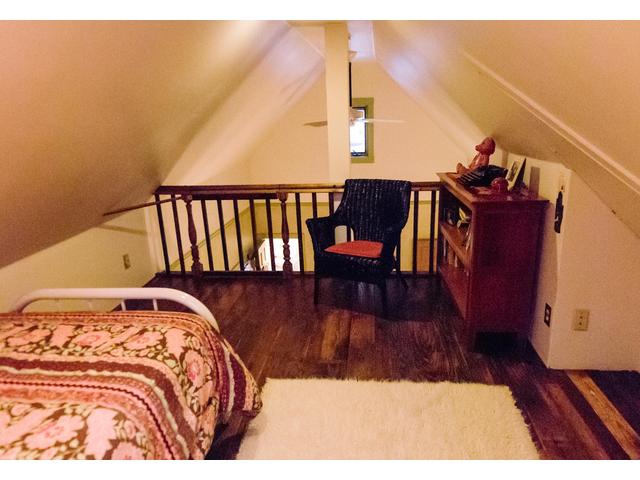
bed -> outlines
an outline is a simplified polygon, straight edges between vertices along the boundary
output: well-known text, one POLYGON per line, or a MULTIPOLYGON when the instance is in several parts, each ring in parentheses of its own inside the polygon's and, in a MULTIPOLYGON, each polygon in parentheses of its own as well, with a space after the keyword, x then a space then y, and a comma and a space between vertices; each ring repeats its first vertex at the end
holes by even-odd
POLYGON ((253 417, 259 412, 261 405, 256 382, 232 348, 220 334, 214 316, 195 298, 173 289, 137 289, 45 290, 28 295, 16 303, 15 312, 0 314, 0 459, 203 459, 211 445, 216 425, 227 422, 234 413, 253 417), (177 301, 197 313, 183 313, 171 311, 127 311, 124 299, 121 312, 23 312, 26 305, 44 298, 88 298, 150 299, 157 310, 159 300, 177 301))

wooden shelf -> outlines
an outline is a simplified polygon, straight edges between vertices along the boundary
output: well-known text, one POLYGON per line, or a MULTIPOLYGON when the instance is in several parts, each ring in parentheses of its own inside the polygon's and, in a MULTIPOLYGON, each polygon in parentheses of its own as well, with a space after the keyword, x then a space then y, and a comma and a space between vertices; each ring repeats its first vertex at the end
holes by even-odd
POLYGON ((469 262, 469 253, 463 245, 463 233, 457 228, 443 221, 439 222, 440 231, 447 242, 453 250, 455 254, 464 266, 468 268, 469 262))
POLYGON ((439 265, 439 271, 450 291, 452 297, 463 319, 467 316, 467 308, 468 276, 464 269, 447 264, 439 265))
POLYGON ((509 208, 521 208, 526 209, 536 205, 546 205, 549 201, 532 194, 524 194, 517 192, 507 193, 503 194, 495 193, 480 195, 478 193, 466 188, 456 181, 459 175, 448 172, 446 173, 438 173, 439 178, 447 189, 464 205, 471 209, 480 205, 487 205, 491 206, 498 205, 509 208))
POLYGON ((443 282, 447 287, 461 315, 462 322, 460 328, 464 343, 472 349, 477 332, 512 332, 525 336, 529 330, 535 290, 539 243, 544 211, 548 204, 547 200, 522 192, 499 194, 476 188, 467 189, 456 181, 457 175, 449 173, 438 173, 441 180, 439 212, 438 270, 443 282), (464 232, 445 222, 445 212, 458 212, 462 207, 471 217, 472 236, 469 250, 463 246, 464 232))

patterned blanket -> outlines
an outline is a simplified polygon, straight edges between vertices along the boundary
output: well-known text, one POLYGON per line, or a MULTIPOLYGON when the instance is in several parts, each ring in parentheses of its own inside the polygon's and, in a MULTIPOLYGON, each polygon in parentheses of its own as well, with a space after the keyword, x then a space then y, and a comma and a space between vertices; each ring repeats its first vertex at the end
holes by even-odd
POLYGON ((0 314, 0 458, 11 459, 170 459, 203 458, 211 446, 216 424, 229 418, 233 411, 255 416, 262 406, 254 379, 226 341, 197 315, 169 312, 80 313, 48 313, 0 314))

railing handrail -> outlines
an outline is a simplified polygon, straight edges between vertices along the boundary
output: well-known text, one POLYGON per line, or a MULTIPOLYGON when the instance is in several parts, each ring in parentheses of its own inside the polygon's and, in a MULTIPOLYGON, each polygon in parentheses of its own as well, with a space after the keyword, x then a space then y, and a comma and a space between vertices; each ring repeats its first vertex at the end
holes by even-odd
MULTIPOLYGON (((110 211, 104 213, 103 216, 108 216, 122 213, 152 206, 157 206, 172 201, 172 199, 163 199, 165 200, 160 200, 152 202, 146 202, 141 204, 137 204, 122 208, 110 211)), ((182 199, 181 197, 178 199, 182 199)))
MULTIPOLYGON (((268 194, 275 199, 277 193, 339 193, 344 190, 344 184, 316 183, 318 184, 253 184, 231 185, 160 185, 153 194, 158 195, 190 195, 196 199, 209 196, 218 196, 222 199, 224 195, 248 196, 259 194, 268 194)), ((152 202, 137 204, 105 212, 103 216, 114 215, 152 206, 156 206, 171 201, 171 198, 152 202)), ((424 181, 422 182, 412 182, 412 191, 433 191, 438 190, 441 182, 437 181, 424 181)))
MULTIPOLYGON (((160 195, 179 194, 203 195, 210 194, 224 194, 275 193, 281 192, 286 193, 328 193, 332 192, 336 193, 344 190, 344 183, 340 184, 334 183, 302 183, 294 184, 251 184, 229 185, 162 185, 156 189, 155 193, 160 195)), ((441 181, 424 181, 420 182, 412 182, 412 191, 428 191, 437 190, 440 186, 441 181)))

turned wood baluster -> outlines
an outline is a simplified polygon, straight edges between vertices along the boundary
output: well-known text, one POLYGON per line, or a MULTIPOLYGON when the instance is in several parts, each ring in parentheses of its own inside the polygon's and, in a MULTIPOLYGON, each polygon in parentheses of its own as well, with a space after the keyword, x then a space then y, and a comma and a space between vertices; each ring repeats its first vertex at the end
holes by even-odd
POLYGON ((202 275, 203 270, 203 266, 201 262, 197 242, 197 234, 192 213, 192 206, 191 204, 193 199, 191 195, 185 195, 184 199, 186 206, 188 221, 188 231, 191 248, 192 259, 193 261, 191 269, 194 275, 198 276, 202 275))
POLYGON ((285 277, 288 277, 292 275, 293 269, 290 256, 289 237, 289 229, 287 217, 286 204, 288 194, 285 192, 277 192, 277 198, 281 203, 282 223, 281 230, 283 242, 283 251, 284 257, 283 272, 285 277))

